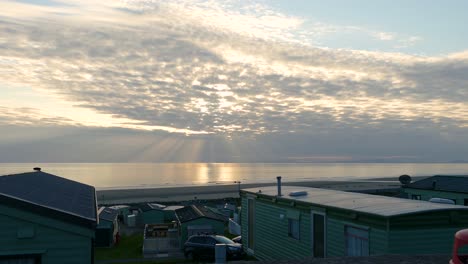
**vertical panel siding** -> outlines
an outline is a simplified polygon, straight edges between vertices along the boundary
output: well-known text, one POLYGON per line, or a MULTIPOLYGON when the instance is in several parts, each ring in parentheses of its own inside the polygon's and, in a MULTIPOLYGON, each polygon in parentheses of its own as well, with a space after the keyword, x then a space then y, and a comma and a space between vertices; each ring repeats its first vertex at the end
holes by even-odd
MULTIPOLYGON (((241 211, 240 215, 241 229, 241 234, 244 246, 245 245, 247 245, 247 247, 249 247, 248 242, 248 209, 247 211, 248 203, 248 199, 244 196, 242 196, 241 201, 241 211)), ((246 247, 244 247, 244 250, 246 250, 246 247)))
POLYGON ((451 252, 455 233, 459 230, 468 227, 468 211, 452 211, 438 211, 428 212, 421 214, 402 216, 392 219, 390 223, 390 253, 407 254, 450 254, 451 252))
MULTIPOLYGON (((346 247, 345 226, 362 227, 362 224, 345 221, 341 219, 330 216, 327 219, 327 257, 346 256, 346 247)), ((382 229, 373 227, 369 227, 369 255, 376 255, 385 254, 388 248, 388 239, 387 232, 382 229)))
POLYGON ((388 252, 388 239, 389 239, 387 231, 375 228, 370 228, 369 233, 369 242, 370 252, 369 250, 370 255, 378 255, 387 254, 388 252))
POLYGON ((457 228, 432 228, 430 229, 417 229, 395 230, 391 230, 390 235, 390 248, 389 253, 394 254, 405 254, 409 255, 416 254, 441 254, 450 255, 452 250, 454 235, 459 229, 457 228))
POLYGON ((21 250, 46 250, 42 259, 42 264, 67 263, 73 264, 90 263, 91 257, 91 237, 87 237, 57 229, 49 226, 42 225, 32 222, 25 221, 17 218, 5 215, 5 211, 0 214, 0 252, 16 251, 21 250), (27 238, 17 239, 17 230, 24 227, 33 228, 36 234, 31 238, 27 238))
POLYGON ((164 211, 160 210, 152 210, 141 213, 143 214, 143 223, 146 224, 155 224, 164 223, 164 211))
POLYGON ((344 228, 344 224, 340 221, 331 217, 327 217, 327 257, 331 257, 344 256, 345 254, 345 243, 344 228))
MULTIPOLYGON (((307 210, 301 210, 300 221, 300 239, 296 240, 288 236, 288 225, 287 210, 295 209, 293 207, 289 208, 282 207, 265 201, 255 200, 254 238, 255 242, 254 251, 257 258, 262 260, 287 259, 303 258, 312 255, 311 243, 310 214, 307 210), (283 219, 279 218, 282 213, 283 219)), ((248 234, 247 219, 248 210, 247 209, 247 198, 242 198, 242 234, 246 239, 248 234)))

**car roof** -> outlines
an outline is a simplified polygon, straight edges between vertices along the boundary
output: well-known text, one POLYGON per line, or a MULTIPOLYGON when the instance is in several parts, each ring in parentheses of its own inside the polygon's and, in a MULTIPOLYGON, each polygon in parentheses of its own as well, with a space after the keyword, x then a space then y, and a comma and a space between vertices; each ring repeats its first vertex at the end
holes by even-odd
POLYGON ((193 235, 189 237, 199 237, 203 236, 206 237, 208 236, 213 237, 218 236, 220 235, 208 234, 196 234, 198 235, 193 235))

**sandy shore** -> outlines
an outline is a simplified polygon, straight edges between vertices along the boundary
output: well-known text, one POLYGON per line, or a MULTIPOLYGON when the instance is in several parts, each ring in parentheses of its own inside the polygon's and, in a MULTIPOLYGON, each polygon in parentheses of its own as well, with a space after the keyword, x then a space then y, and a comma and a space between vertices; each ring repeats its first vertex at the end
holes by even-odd
MULTIPOLYGON (((125 189, 97 190, 97 199, 99 204, 121 204, 145 202, 157 202, 184 201, 198 199, 211 199, 234 198, 239 197, 239 187, 237 184, 228 184, 224 185, 214 185, 200 186, 178 187, 144 188, 145 189, 125 189)), ((282 185, 287 185, 333 189, 338 190, 358 191, 382 189, 394 189, 400 187, 400 183, 394 180, 385 181, 381 180, 347 181, 314 181, 286 182, 282 185)), ((261 183, 257 184, 241 184, 240 188, 251 188, 276 185, 276 183, 261 183)))

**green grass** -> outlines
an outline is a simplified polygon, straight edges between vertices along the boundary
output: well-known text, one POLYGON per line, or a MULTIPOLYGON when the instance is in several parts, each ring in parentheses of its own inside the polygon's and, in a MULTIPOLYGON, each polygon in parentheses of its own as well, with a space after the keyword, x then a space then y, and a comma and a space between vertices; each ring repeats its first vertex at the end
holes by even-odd
POLYGON ((136 234, 134 235, 126 236, 122 236, 119 245, 115 246, 111 248, 95 248, 95 259, 98 260, 126 259, 139 258, 143 257, 142 256, 143 234, 136 234))

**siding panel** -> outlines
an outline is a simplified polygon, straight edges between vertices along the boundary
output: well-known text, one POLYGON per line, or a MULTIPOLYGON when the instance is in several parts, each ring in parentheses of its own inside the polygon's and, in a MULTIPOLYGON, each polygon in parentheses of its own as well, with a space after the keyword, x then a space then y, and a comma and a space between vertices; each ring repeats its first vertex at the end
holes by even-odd
MULTIPOLYGON (((351 223, 353 222, 342 221, 341 219, 332 217, 328 217, 327 226, 328 224, 327 233, 327 257, 332 257, 345 256, 346 252, 346 247, 345 226, 351 226, 359 228, 364 226, 359 224, 351 223)), ((373 227, 368 227, 369 233, 369 255, 376 255, 385 254, 388 247, 387 238, 387 232, 381 229, 373 227)))
POLYGON ((390 234, 389 249, 389 253, 394 254, 406 254, 410 255, 421 254, 443 254, 450 255, 452 250, 454 235, 459 229, 457 228, 443 228, 437 229, 431 228, 433 229, 397 230, 391 230, 390 234))
MULTIPOLYGON (((303 258, 312 254, 310 239, 310 213, 306 210, 300 210, 300 239, 298 240, 288 237, 288 225, 287 210, 294 209, 276 205, 265 201, 255 200, 255 229, 254 234, 255 244, 254 248, 255 256, 261 260, 290 259, 303 258), (283 218, 279 217, 283 214, 283 218)), ((242 228, 243 236, 247 237, 247 202, 243 198, 242 228)))
POLYGON ((10 216, 5 215, 5 211, 0 214, 0 251, 37 250, 46 250, 41 259, 43 264, 55 264, 68 263, 73 264, 90 263, 91 257, 91 237, 82 236, 77 234, 67 232, 48 226, 26 221, 10 216), (17 231, 25 227, 34 229, 34 236, 29 238, 17 238, 17 231))
POLYGON ((327 219, 327 257, 331 257, 344 256, 345 254, 345 243, 344 228, 344 224, 336 219, 329 217, 327 219))

